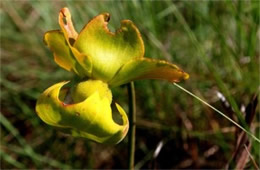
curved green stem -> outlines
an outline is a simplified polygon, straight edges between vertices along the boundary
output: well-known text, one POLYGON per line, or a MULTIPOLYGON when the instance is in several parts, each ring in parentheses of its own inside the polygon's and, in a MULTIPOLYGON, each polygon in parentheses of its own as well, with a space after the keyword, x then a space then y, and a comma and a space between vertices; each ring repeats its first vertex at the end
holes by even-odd
POLYGON ((127 86, 129 98, 129 128, 128 145, 128 163, 129 169, 134 169, 134 165, 135 147, 135 140, 136 122, 136 106, 135 93, 134 82, 130 82, 127 86))

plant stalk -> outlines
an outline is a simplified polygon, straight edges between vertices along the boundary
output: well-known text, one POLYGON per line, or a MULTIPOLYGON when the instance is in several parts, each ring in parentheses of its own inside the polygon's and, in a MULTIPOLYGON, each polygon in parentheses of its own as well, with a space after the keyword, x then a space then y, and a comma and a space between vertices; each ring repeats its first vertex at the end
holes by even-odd
POLYGON ((129 169, 133 170, 134 169, 134 165, 135 149, 135 142, 136 124, 136 104, 135 93, 134 82, 130 82, 127 86, 129 99, 129 128, 128 145, 128 165, 129 169))

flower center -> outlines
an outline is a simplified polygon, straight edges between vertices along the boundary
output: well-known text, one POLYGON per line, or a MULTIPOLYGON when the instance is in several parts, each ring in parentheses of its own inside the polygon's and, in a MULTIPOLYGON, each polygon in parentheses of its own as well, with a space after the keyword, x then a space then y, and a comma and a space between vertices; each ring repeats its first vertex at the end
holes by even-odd
POLYGON ((92 80, 90 79, 86 81, 83 81, 79 83, 72 88, 72 93, 71 93, 73 101, 76 103, 81 102, 93 94, 97 92, 98 92, 99 95, 101 99, 105 97, 105 99, 106 97, 109 101, 111 105, 112 99, 112 95, 111 91, 108 87, 108 85, 100 80, 92 80))

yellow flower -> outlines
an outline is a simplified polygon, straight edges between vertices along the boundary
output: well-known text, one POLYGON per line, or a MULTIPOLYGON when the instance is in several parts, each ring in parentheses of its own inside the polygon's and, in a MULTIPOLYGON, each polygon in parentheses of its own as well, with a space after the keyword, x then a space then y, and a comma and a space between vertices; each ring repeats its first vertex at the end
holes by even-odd
POLYGON ((44 40, 48 47, 53 51, 55 61, 58 65, 67 70, 75 73, 83 80, 74 86, 71 93, 72 103, 65 104, 64 99, 66 95, 67 91, 60 88, 68 82, 62 82, 54 85, 47 89, 40 97, 36 106, 36 110, 41 119, 48 124, 58 127, 67 129, 72 135, 77 136, 85 137, 101 143, 119 143, 125 136, 128 129, 128 119, 123 109, 116 103, 117 108, 123 119, 123 125, 118 125, 113 121, 111 108, 112 96, 109 87, 113 87, 121 85, 137 79, 158 79, 167 80, 171 82, 176 82, 184 79, 188 79, 189 75, 175 65, 163 60, 155 60, 144 57, 144 44, 140 34, 137 28, 131 21, 127 20, 121 21, 121 27, 114 33, 109 31, 107 27, 110 17, 108 13, 101 14, 92 19, 78 34, 75 30, 72 22, 70 12, 66 7, 60 10, 59 18, 60 30, 48 31, 44 36, 44 40))
POLYGON ((45 122, 50 125, 58 127, 67 129, 74 136, 79 136, 88 138, 101 143, 118 143, 124 138, 127 133, 128 129, 128 121, 127 116, 123 109, 116 103, 116 106, 123 119, 123 125, 119 125, 113 121, 112 116, 112 111, 110 106, 112 101, 112 95, 110 90, 106 84, 99 80, 89 80, 77 84, 73 89, 71 96, 75 103, 71 104, 66 104, 62 102, 66 96, 67 90, 60 90, 68 82, 64 82, 58 83, 54 85, 49 88, 39 97, 36 108, 39 117, 45 122))

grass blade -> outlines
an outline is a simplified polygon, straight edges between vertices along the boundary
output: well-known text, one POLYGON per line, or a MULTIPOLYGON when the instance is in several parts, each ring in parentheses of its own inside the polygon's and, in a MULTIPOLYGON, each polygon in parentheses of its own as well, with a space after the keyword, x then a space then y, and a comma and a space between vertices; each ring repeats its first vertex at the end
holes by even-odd
POLYGON ((27 143, 22 136, 21 137, 18 131, 5 117, 1 112, 0 117, 0 122, 18 141, 23 148, 24 152, 30 157, 32 158, 37 165, 39 162, 43 162, 48 164, 54 167, 58 167, 69 168, 69 166, 52 159, 49 158, 38 154, 34 152, 32 147, 28 144, 27 143))
POLYGON ((17 168, 23 169, 26 167, 24 165, 19 162, 18 162, 9 155, 2 150, 0 150, 0 157, 4 159, 4 160, 17 168))
POLYGON ((173 85, 174 85, 190 95, 198 100, 212 109, 228 120, 239 128, 245 132, 254 139, 258 142, 260 143, 260 139, 259 139, 255 136, 249 131, 247 130, 243 127, 230 118, 226 115, 208 103, 197 96, 184 88, 176 83, 173 83, 173 85))

